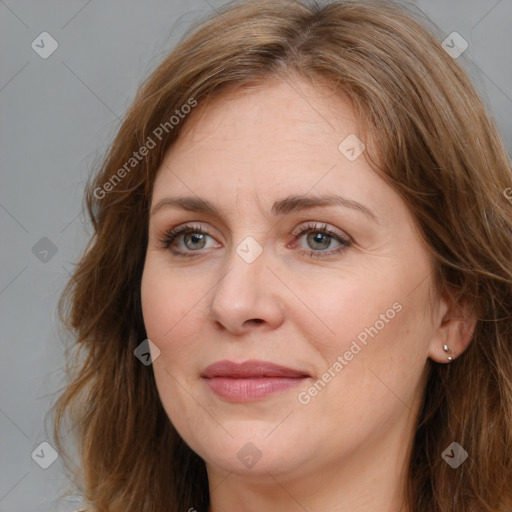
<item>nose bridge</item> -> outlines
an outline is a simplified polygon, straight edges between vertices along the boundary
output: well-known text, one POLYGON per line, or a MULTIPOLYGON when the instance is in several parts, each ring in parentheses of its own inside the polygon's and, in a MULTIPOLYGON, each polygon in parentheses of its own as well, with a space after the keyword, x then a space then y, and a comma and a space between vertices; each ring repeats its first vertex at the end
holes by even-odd
POLYGON ((261 292, 260 287, 263 275, 267 269, 264 268, 268 262, 270 249, 268 247, 265 251, 263 245, 252 236, 246 236, 234 246, 232 248, 226 262, 227 272, 217 285, 215 295, 227 295, 233 300, 238 300, 243 299, 244 303, 254 299, 261 292), (240 293, 244 296, 239 297, 240 293))
POLYGON ((227 329, 235 331, 242 329, 246 321, 251 320, 265 321, 275 327, 281 322, 282 308, 273 286, 269 284, 269 278, 273 275, 266 267, 271 256, 270 244, 265 244, 265 247, 252 236, 246 236, 241 242, 233 246, 226 265, 227 270, 214 288, 210 308, 210 315, 227 329))

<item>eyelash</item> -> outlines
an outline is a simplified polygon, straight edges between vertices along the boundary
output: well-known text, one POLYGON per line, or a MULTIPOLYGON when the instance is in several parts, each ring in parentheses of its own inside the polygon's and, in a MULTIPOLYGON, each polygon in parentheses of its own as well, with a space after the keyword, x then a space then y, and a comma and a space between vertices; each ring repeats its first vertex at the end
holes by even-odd
MULTIPOLYGON (((296 235, 292 234, 294 238, 291 244, 294 244, 304 235, 312 232, 325 234, 339 242, 341 246, 335 249, 327 250, 320 250, 316 251, 304 249, 298 250, 302 254, 307 254, 311 257, 323 257, 330 256, 343 252, 350 247, 352 243, 349 237, 340 235, 332 230, 325 224, 320 226, 314 223, 308 223, 296 235)), ((209 235, 208 230, 199 225, 183 225, 164 232, 162 236, 158 237, 163 249, 171 250, 172 253, 178 256, 189 257, 196 257, 200 251, 179 251, 170 249, 171 245, 178 236, 193 233, 199 233, 209 235)))

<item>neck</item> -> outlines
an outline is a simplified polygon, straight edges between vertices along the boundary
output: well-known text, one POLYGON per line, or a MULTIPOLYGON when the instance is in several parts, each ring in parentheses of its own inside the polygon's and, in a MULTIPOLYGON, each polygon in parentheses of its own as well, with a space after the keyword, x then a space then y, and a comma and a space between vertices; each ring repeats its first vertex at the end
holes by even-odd
POLYGON ((242 510, 246 512, 259 512, 263 510, 278 510, 282 512, 300 512, 306 510, 361 512, 407 512, 403 504, 405 482, 410 448, 404 440, 410 438, 410 431, 395 430, 371 443, 366 443, 341 459, 338 457, 328 462, 311 460, 285 473, 272 472, 272 467, 254 466, 249 474, 237 474, 207 464, 210 493, 210 505, 209 512, 225 512, 233 510, 242 510))

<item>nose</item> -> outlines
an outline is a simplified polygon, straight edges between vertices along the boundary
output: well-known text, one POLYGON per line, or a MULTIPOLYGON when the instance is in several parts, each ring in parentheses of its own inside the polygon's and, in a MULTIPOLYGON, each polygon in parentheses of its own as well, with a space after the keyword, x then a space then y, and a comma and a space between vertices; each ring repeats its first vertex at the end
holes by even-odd
POLYGON ((267 267, 268 260, 265 249, 255 261, 248 263, 234 250, 228 262, 228 270, 214 288, 211 299, 209 318, 214 320, 218 326, 234 334, 244 334, 257 326, 260 329, 274 329, 280 326, 284 318, 284 311, 283 302, 279 294, 279 281, 267 267))

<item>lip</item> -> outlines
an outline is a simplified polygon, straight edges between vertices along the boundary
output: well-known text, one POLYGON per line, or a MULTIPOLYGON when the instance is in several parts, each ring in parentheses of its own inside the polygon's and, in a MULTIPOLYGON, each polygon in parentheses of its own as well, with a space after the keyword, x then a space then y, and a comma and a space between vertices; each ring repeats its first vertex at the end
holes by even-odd
POLYGON ((208 366, 201 374, 210 389, 217 395, 229 401, 236 402, 248 402, 262 399, 268 396, 286 391, 302 383, 311 376, 307 372, 264 361, 252 360, 241 363, 235 363, 224 359, 208 366))

